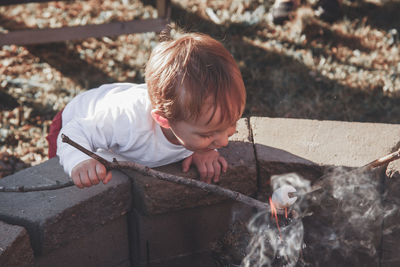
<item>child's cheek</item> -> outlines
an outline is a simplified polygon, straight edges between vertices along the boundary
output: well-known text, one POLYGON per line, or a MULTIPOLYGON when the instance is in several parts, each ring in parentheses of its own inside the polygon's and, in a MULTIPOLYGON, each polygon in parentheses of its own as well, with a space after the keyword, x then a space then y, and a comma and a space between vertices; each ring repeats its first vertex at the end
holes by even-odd
POLYGON ((193 140, 193 143, 191 144, 194 148, 199 149, 203 149, 207 148, 210 144, 209 140, 207 139, 201 138, 197 138, 199 139, 193 140))

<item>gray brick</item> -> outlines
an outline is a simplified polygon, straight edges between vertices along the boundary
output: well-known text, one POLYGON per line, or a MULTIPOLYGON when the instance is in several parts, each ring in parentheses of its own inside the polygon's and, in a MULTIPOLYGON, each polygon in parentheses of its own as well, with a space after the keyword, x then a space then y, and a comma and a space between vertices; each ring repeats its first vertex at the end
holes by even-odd
POLYGON ((0 222, 0 266, 26 267, 33 266, 34 258, 32 249, 30 245, 29 237, 26 230, 22 227, 14 225, 7 224, 1 221, 0 222))
MULTIPOLYGON (((130 183, 129 178, 115 170, 112 181, 107 185, 100 184, 86 189, 80 189, 74 186, 56 190, 20 193, 0 193, 0 219, 10 223, 20 225, 26 228, 30 236, 33 246, 36 255, 45 254, 72 241, 80 238, 89 232, 126 213, 130 210, 131 200, 130 183)), ((62 182, 68 178, 58 163, 58 159, 54 158, 42 164, 24 170, 0 180, 0 185, 4 186, 27 185, 35 185, 53 183, 57 181, 62 182)))

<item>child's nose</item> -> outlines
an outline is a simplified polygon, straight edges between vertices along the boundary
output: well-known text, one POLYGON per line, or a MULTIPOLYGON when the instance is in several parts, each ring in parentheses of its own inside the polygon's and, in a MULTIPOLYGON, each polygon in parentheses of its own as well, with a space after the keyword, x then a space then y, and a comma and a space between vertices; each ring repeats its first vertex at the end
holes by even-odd
POLYGON ((223 147, 227 146, 229 141, 228 142, 229 135, 227 133, 223 133, 218 136, 217 137, 214 141, 214 145, 218 147, 223 147))
POLYGON ((230 137, 234 134, 236 133, 236 125, 228 129, 228 137, 230 137))

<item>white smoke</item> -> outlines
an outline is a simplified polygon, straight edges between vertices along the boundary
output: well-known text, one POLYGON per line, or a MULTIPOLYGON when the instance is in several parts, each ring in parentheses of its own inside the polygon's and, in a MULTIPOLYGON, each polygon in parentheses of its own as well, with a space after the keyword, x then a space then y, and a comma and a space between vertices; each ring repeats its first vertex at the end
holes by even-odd
MULTIPOLYGON (((303 245, 304 228, 301 219, 291 218, 287 219, 288 223, 278 227, 275 220, 269 212, 259 213, 251 219, 248 225, 248 229, 251 235, 251 239, 248 248, 248 252, 241 265, 245 267, 263 266, 274 266, 277 264, 287 266, 295 266, 298 261, 303 245)), ((284 175, 274 176, 271 179, 271 185, 274 190, 285 185, 289 185, 294 187, 300 191, 308 191, 310 187, 310 182, 301 178, 300 176, 294 173, 284 175)), ((301 201, 299 200, 292 208, 293 212, 300 207, 301 201)), ((281 218, 281 220, 286 220, 286 218, 281 218)))
MULTIPOLYGON (((361 173, 356 171, 350 172, 342 168, 334 168, 327 174, 323 176, 322 184, 323 190, 312 193, 297 201, 292 208, 292 214, 298 214, 287 220, 287 224, 280 226, 280 233, 278 230, 275 219, 268 213, 260 213, 253 217, 247 226, 251 235, 251 239, 248 248, 248 252, 241 265, 247 267, 282 266, 300 266, 310 264, 314 266, 320 266, 329 262, 351 266, 362 266, 363 261, 374 260, 379 261, 378 252, 383 219, 392 214, 398 208, 382 204, 382 180, 375 172, 361 173)), ((284 185, 290 185, 296 188, 298 192, 306 192, 310 190, 310 182, 291 172, 290 174, 270 177, 273 190, 284 185)))

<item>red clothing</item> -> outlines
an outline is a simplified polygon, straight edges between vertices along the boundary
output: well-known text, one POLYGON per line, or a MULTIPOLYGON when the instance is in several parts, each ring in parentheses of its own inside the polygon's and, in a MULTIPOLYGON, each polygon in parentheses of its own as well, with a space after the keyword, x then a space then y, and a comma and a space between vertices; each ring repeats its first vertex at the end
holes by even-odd
POLYGON ((46 138, 48 142, 49 146, 48 151, 48 155, 49 159, 54 157, 56 156, 57 148, 57 138, 62 126, 62 114, 63 110, 62 110, 57 113, 53 119, 49 129, 49 133, 46 138))

